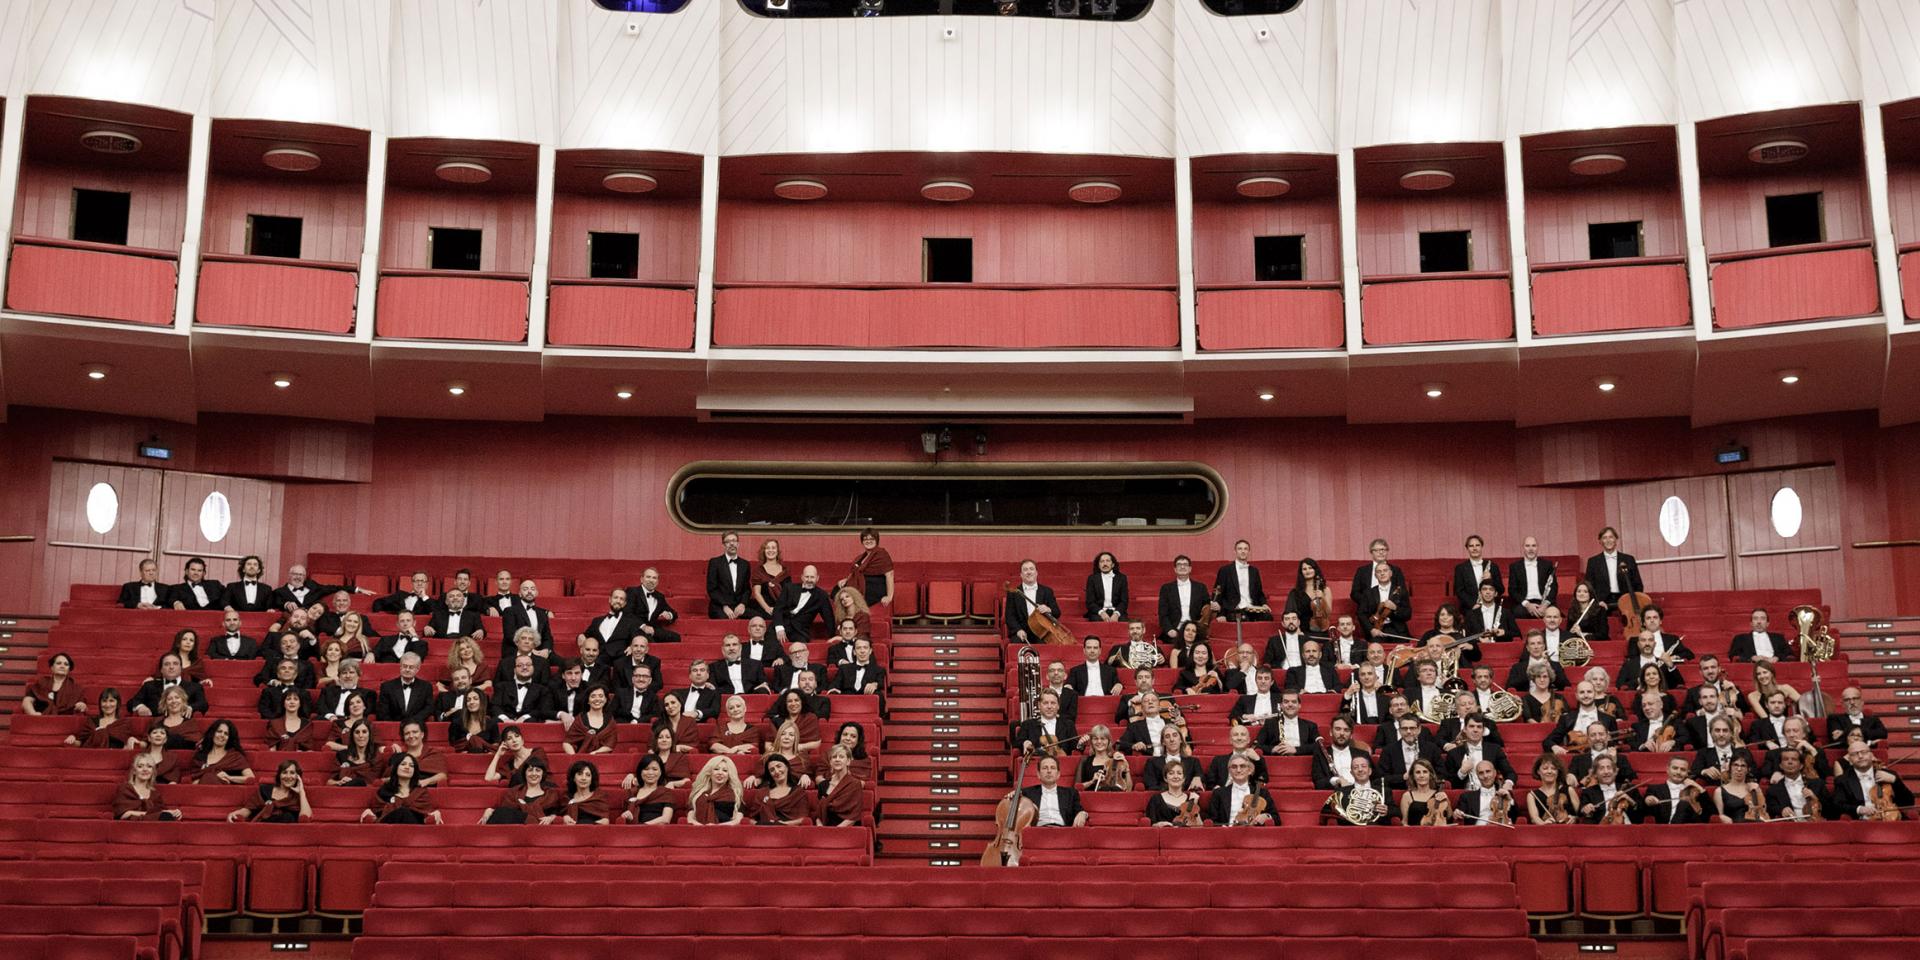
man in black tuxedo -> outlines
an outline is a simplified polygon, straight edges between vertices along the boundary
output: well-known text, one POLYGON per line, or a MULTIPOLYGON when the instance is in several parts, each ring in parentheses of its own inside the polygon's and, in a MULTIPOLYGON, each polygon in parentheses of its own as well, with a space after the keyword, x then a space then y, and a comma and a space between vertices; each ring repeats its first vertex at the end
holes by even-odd
POLYGON ((741 694, 769 692, 760 662, 744 656, 741 641, 736 635, 728 634, 722 639, 722 659, 711 666, 711 672, 716 688, 724 694, 741 694))
POLYGON ((1382 562, 1374 567, 1374 581, 1360 590, 1357 602, 1357 615, 1369 639, 1380 639, 1384 642, 1392 638, 1386 635, 1407 636, 1412 609, 1407 588, 1394 584, 1394 579, 1400 575, 1392 565, 1382 562), (1373 626, 1376 614, 1380 614, 1380 626, 1373 626), (1393 603, 1392 611, 1382 610, 1387 603, 1393 603))
POLYGON ((1495 763, 1482 759, 1473 768, 1469 782, 1465 784, 1453 817, 1455 822, 1470 826, 1482 825, 1492 821, 1496 806, 1504 797, 1507 813, 1499 822, 1511 825, 1515 812, 1512 779, 1503 779, 1495 763))
POLYGON ((484 640, 485 629, 480 612, 467 608, 467 593, 457 588, 447 592, 444 601, 429 619, 425 632, 426 636, 449 638, 467 637, 478 642, 484 640))
POLYGON ((1475 715, 1467 718, 1463 723, 1464 740, 1445 755, 1441 771, 1457 789, 1466 787, 1475 767, 1483 761, 1493 764, 1503 781, 1518 778, 1502 747, 1486 738, 1487 726, 1481 717, 1475 715))
POLYGON ((1060 616, 1060 608, 1052 588, 1039 582, 1036 563, 1028 558, 1019 564, 1019 585, 1007 595, 1004 616, 1005 635, 1013 642, 1024 643, 1033 639, 1028 632, 1028 622, 1033 610, 1038 609, 1055 618, 1060 616))
POLYGON ((1263 586, 1259 569, 1250 563, 1250 543, 1243 539, 1235 542, 1235 560, 1219 568, 1215 577, 1214 608, 1227 619, 1249 621, 1269 621, 1274 618, 1263 586))
POLYGON ((1644 585, 1635 557, 1619 551, 1619 535, 1615 528, 1608 526, 1602 529, 1599 536, 1601 552, 1586 561, 1586 580, 1590 584, 1597 599, 1610 606, 1623 594, 1629 592, 1644 592, 1644 585))
POLYGON ((790 643, 787 649, 787 662, 776 665, 772 672, 772 690, 775 694, 799 687, 799 674, 812 673, 815 677, 816 689, 826 688, 827 675, 825 666, 809 663, 809 647, 803 640, 790 643))
MULTIPOLYGON (((1874 816, 1873 789, 1883 785, 1890 785, 1892 806, 1899 808, 1911 807, 1915 802, 1913 792, 1892 770, 1878 766, 1871 747, 1857 741, 1846 752, 1844 766, 1834 775, 1832 792, 1833 808, 1825 813, 1831 818, 1869 819, 1874 816)), ((1904 820, 1906 814, 1903 808, 1899 813, 1904 820)))
POLYGON ((207 702, 202 684, 183 675, 183 669, 179 656, 170 652, 161 658, 157 676, 144 682, 130 702, 129 713, 140 716, 158 716, 161 712, 161 699, 168 688, 179 687, 187 698, 188 705, 194 714, 203 714, 207 709, 207 702))
POLYGON ((1080 696, 1118 696, 1123 690, 1116 666, 1103 660, 1100 639, 1095 636, 1087 636, 1083 642, 1083 661, 1068 672, 1067 685, 1075 690, 1080 696))
POLYGON ((703 659, 695 659, 689 666, 688 685, 673 692, 681 704, 682 714, 698 721, 705 721, 719 716, 721 709, 721 693, 711 681, 709 664, 703 659))
POLYGON ((1311 778, 1316 789, 1329 790, 1352 785, 1351 762, 1357 756, 1370 756, 1364 746, 1354 743, 1352 722, 1345 715, 1337 715, 1329 722, 1327 742, 1313 751, 1311 778))
POLYGON ((539 675, 534 658, 521 653, 513 660, 513 675, 508 681, 495 683, 489 709, 501 723, 541 722, 551 718, 551 700, 546 678, 539 675))
POLYGON ((1199 620, 1210 601, 1207 589, 1191 579, 1191 560, 1184 554, 1176 557, 1173 563, 1175 579, 1162 585, 1159 592, 1158 625, 1161 642, 1180 643, 1180 626, 1186 622, 1199 620))
POLYGON ((431 617, 438 605, 430 592, 430 576, 424 571, 416 571, 410 577, 410 588, 377 599, 373 602, 372 611, 376 613, 392 613, 409 612, 418 617, 431 617))
POLYGON ((1523 556, 1509 565, 1507 581, 1509 597, 1519 612, 1529 618, 1543 619, 1547 607, 1558 605, 1559 589, 1554 561, 1539 556, 1539 545, 1536 537, 1528 536, 1523 539, 1523 556))
POLYGON ((224 585, 225 607, 247 612, 258 612, 275 609, 274 589, 262 579, 264 575, 264 562, 256 555, 248 555, 239 562, 237 570, 240 579, 224 585))
POLYGON ((655 672, 645 664, 634 666, 630 675, 628 685, 619 692, 613 707, 620 722, 651 723, 663 719, 665 715, 659 692, 654 685, 655 672))
POLYGON ((170 588, 157 582, 157 563, 151 559, 143 559, 139 565, 138 580, 123 583, 117 603, 125 609, 159 609, 169 606, 170 588))
POLYGON ((1888 730, 1881 719, 1865 712, 1863 706, 1863 698, 1859 688, 1850 686, 1844 689, 1841 696, 1841 711, 1827 716, 1828 741, 1832 744, 1846 744, 1852 731, 1858 730, 1861 737, 1871 743, 1884 742, 1888 737, 1888 730))
POLYGON ((1476 604, 1464 609, 1464 629, 1469 636, 1482 636, 1478 643, 1496 643, 1513 639, 1513 624, 1510 614, 1501 603, 1497 586, 1491 581, 1480 584, 1476 604))
POLYGON ((222 632, 203 640, 203 651, 210 659, 231 660, 249 660, 259 656, 259 642, 242 634, 242 618, 237 611, 229 609, 224 613, 222 632))
POLYGON ((1337 669, 1331 664, 1324 662, 1320 643, 1310 639, 1301 645, 1303 664, 1287 669, 1284 676, 1283 687, 1288 690, 1314 694, 1339 692, 1343 689, 1339 686, 1337 669))
POLYGON ((348 701, 357 699, 363 702, 368 717, 377 717, 379 707, 375 691, 360 686, 361 670, 360 661, 349 658, 339 664, 337 682, 320 688, 315 709, 315 717, 329 721, 342 719, 348 715, 348 701))
POLYGON ((654 567, 644 570, 641 584, 627 588, 628 605, 638 633, 657 643, 668 643, 680 641, 680 635, 668 626, 677 621, 677 614, 664 594, 659 591, 659 573, 654 567))
POLYGON ((1042 750, 1046 742, 1045 738, 1051 737, 1062 753, 1081 753, 1078 743, 1067 743, 1076 739, 1075 725, 1059 717, 1059 699, 1051 693, 1043 691, 1039 696, 1038 715, 1023 722, 1020 726, 1016 745, 1022 752, 1036 753, 1042 750))
POLYGON ((829 596, 818 584, 819 576, 816 566, 808 565, 803 568, 801 579, 796 583, 788 584, 775 611, 776 618, 773 624, 773 634, 779 640, 789 644, 805 640, 811 636, 813 624, 817 620, 831 632, 833 624, 829 596))
MULTIPOLYGON (((343 589, 328 595, 324 601, 328 609, 312 622, 312 628, 315 633, 333 637, 338 636, 341 630, 341 619, 352 610, 352 592, 343 589)), ((378 640, 382 635, 362 616, 361 633, 371 641, 378 640)), ((303 611, 308 608, 296 608, 303 611)))
POLYGON ((597 637, 589 635, 578 643, 578 655, 576 659, 582 670, 582 684, 586 686, 598 685, 606 688, 610 691, 617 691, 623 683, 614 668, 616 664, 612 661, 602 658, 600 645, 597 637))
POLYGON ((1060 762, 1056 757, 1044 756, 1037 761, 1039 784, 1022 790, 1022 798, 1033 805, 1035 812, 1032 827, 1085 826, 1087 818, 1076 789, 1060 783, 1060 762))
POLYGON ((1257 741, 1264 753, 1278 755, 1301 755, 1313 750, 1319 735, 1318 725, 1300 715, 1301 706, 1300 695, 1297 691, 1286 691, 1281 694, 1280 715, 1270 718, 1262 725, 1257 741))
POLYGON ((1785 637, 1780 633, 1768 631, 1769 617, 1765 608, 1755 607, 1750 616, 1751 631, 1733 636, 1729 645, 1729 659, 1735 662, 1751 662, 1760 658, 1778 660, 1792 657, 1794 653, 1785 637))
POLYGON ((1803 768, 1803 756, 1797 751, 1790 751, 1779 756, 1780 776, 1765 788, 1765 798, 1768 816, 1773 819, 1804 819, 1812 817, 1808 804, 1809 798, 1817 803, 1821 818, 1834 816, 1833 798, 1825 789, 1820 778, 1803 768))
POLYGON ((431 684, 417 677, 422 657, 409 652, 400 659, 400 676, 381 685, 376 711, 378 720, 399 722, 424 721, 431 711, 435 697, 431 684))
POLYGON ((613 660, 619 659, 637 631, 638 625, 627 611, 627 591, 623 588, 614 588, 610 593, 607 613, 597 616, 590 622, 580 638, 591 636, 597 638, 606 656, 613 660))
POLYGON ((742 641, 742 654, 745 658, 757 661, 765 670, 785 660, 784 651, 778 642, 768 637, 769 622, 760 616, 753 616, 748 620, 746 637, 742 641))
MULTIPOLYGON (((854 651, 851 660, 837 664, 834 687, 828 692, 859 695, 883 695, 885 691, 885 670, 873 658, 872 641, 865 637, 858 637, 853 642, 854 651)), ((1064 681, 1064 669, 1060 675, 1064 681)))
POLYGON ((1437 746, 1427 736, 1418 718, 1406 713, 1396 721, 1399 736, 1380 747, 1380 768, 1388 787, 1403 791, 1407 785, 1407 775, 1414 761, 1425 759, 1438 770, 1442 762, 1437 746))
POLYGON ((1709 822, 1711 816, 1706 812, 1704 790, 1698 791, 1691 802, 1685 799, 1687 788, 1695 785, 1690 781, 1691 771, 1689 761, 1680 755, 1668 758, 1666 777, 1661 781, 1643 789, 1644 823, 1692 824, 1709 822), (1695 803, 1701 804, 1699 809, 1695 809, 1695 803))
POLYGON ((727 531, 722 536, 723 553, 709 560, 706 575, 706 590, 709 603, 708 614, 709 619, 740 619, 745 617, 749 601, 750 573, 747 561, 739 555, 739 535, 733 531, 727 531))
POLYGON ((496 572, 492 594, 482 597, 470 597, 472 604, 488 615, 504 618, 509 610, 518 603, 519 597, 515 591, 516 581, 509 570, 502 569, 496 572))
POLYGON ((286 583, 274 590, 271 598, 274 609, 289 612, 296 608, 311 609, 327 600, 333 594, 344 591, 345 587, 322 584, 309 579, 307 569, 303 564, 295 563, 288 568, 286 583))
POLYGON ((1378 563, 1387 563, 1390 571, 1390 583, 1392 588, 1410 596, 1410 587, 1402 570, 1388 561, 1389 544, 1384 538, 1375 538, 1369 545, 1370 559, 1358 566, 1353 577, 1350 597, 1357 606, 1361 606, 1362 598, 1374 591, 1375 578, 1374 565, 1378 563))
POLYGON ((172 587, 169 593, 171 605, 175 610, 199 610, 220 609, 225 606, 225 593, 221 583, 206 578, 206 563, 202 558, 192 557, 185 562, 183 582, 172 587))
POLYGON ((1498 564, 1484 557, 1484 539, 1477 534, 1468 536, 1465 543, 1468 558, 1455 566, 1453 571, 1451 589, 1458 608, 1463 611, 1470 607, 1481 594, 1480 586, 1491 580, 1496 597, 1504 592, 1498 564))
POLYGON ((1247 825, 1271 825, 1278 822, 1278 815, 1270 795, 1253 777, 1254 764, 1247 756, 1236 754, 1227 763, 1228 781, 1215 787, 1209 799, 1207 820, 1216 825, 1232 825, 1240 811, 1248 808, 1247 799, 1251 796, 1260 798, 1264 803, 1265 812, 1254 817, 1247 825))
POLYGON ((517 602, 509 603, 501 613, 503 639, 511 639, 522 627, 532 627, 539 638, 537 649, 552 651, 553 647, 551 627, 552 612, 538 605, 538 587, 531 578, 520 582, 517 602))
POLYGON ((401 662, 408 653, 422 660, 427 656, 429 648, 427 642, 418 635, 415 623, 415 615, 410 612, 403 612, 398 615, 395 635, 382 641, 373 648, 376 662, 385 663, 401 662))

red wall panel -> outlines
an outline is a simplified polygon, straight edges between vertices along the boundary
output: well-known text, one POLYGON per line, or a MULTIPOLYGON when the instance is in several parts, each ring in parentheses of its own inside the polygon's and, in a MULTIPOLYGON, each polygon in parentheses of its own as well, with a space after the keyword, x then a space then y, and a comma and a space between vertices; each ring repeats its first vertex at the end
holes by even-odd
POLYGON ((186 203, 186 175, 184 171, 108 170, 58 166, 23 160, 19 175, 13 228, 16 235, 62 238, 71 237, 73 190, 77 188, 130 192, 127 244, 134 247, 178 251, 183 240, 186 203))
POLYGON ((244 261, 208 258, 202 260, 197 296, 195 323, 216 326, 263 327, 340 334, 350 333, 354 325, 358 277, 355 270, 299 266, 289 261, 251 258, 244 261))
POLYGON ((698 200, 666 200, 624 196, 608 193, 589 196, 557 192, 553 206, 550 272, 555 279, 589 277, 589 232, 619 232, 639 234, 638 280, 694 285, 698 272, 700 206, 698 200))
POLYGON ((155 326, 171 326, 174 320, 177 262, 172 257, 123 253, 110 245, 36 242, 21 238, 13 246, 6 300, 8 308, 25 312, 111 320, 155 326))
POLYGON ((1641 220, 1644 257, 1682 256, 1685 252, 1684 230, 1678 186, 1671 185, 1633 185, 1600 189, 1555 189, 1529 190, 1526 195, 1526 239, 1529 259, 1534 265, 1589 260, 1588 225, 1595 223, 1641 220))
POLYGON ((724 346, 973 347, 1023 349, 1046 347, 1176 347, 1179 343, 1177 296, 1173 290, 1097 288, 991 289, 918 285, 906 288, 736 287, 715 291, 713 343, 724 346))
POLYGON ((434 274, 430 275, 382 275, 376 301, 376 335, 381 337, 525 342, 528 325, 528 284, 527 280, 434 274))
POLYGON ((1727 515, 1726 477, 1686 477, 1610 488, 1606 492, 1606 512, 1621 535, 1621 549, 1637 558, 1650 592, 1662 590, 1717 590, 1733 588, 1727 515), (1670 545, 1660 533, 1659 518, 1666 499, 1678 496, 1690 520, 1687 537, 1678 545, 1670 545))
POLYGON ((1873 252, 1866 240, 1838 249, 1822 249, 1717 262, 1710 264, 1715 328, 1728 329, 1798 321, 1865 316, 1878 310, 1879 298, 1873 252))
POLYGON ((551 285, 546 337, 549 344, 568 346, 614 346, 669 350, 691 350, 696 316, 693 290, 645 286, 630 282, 601 280, 572 282, 557 280, 551 285))
POLYGON ((1430 342, 1508 340, 1514 337, 1511 290, 1506 277, 1455 277, 1451 279, 1418 280, 1363 283, 1362 295, 1363 340, 1374 345, 1430 342))
POLYGON ((364 250, 366 191, 364 183, 329 181, 297 181, 210 174, 202 237, 203 253, 247 254, 247 217, 252 214, 301 218, 301 259, 357 263, 364 250))
POLYGON ((1888 158, 1888 189, 1891 220, 1895 242, 1902 245, 1920 241, 1920 164, 1888 158))
POLYGON ((1475 271, 1500 271, 1508 269, 1508 231, 1504 196, 1497 193, 1451 197, 1424 197, 1397 199, 1361 198, 1357 208, 1358 262, 1363 277, 1419 273, 1420 269, 1418 244, 1420 232, 1471 230, 1471 269, 1475 271))
MULTIPOLYGON (((41 583, 63 585, 62 595, 37 597, 34 610, 56 610, 67 583, 120 583, 136 577, 139 562, 152 553, 160 507, 161 473, 156 470, 115 465, 57 461, 50 464, 49 489, 45 498, 46 520, 43 531, 19 531, 45 534, 46 571, 41 583), (118 502, 116 522, 106 533, 94 533, 87 520, 86 505, 91 487, 103 482, 112 486, 118 502)), ((177 564, 162 564, 163 580, 179 569, 177 564)), ((21 605, 7 604, 8 611, 22 610, 21 605)))
POLYGON ((720 281, 778 281, 800 283, 914 283, 923 280, 922 239, 928 237, 972 237, 974 281, 981 283, 1176 284, 1175 224, 1171 204, 1058 205, 819 202, 806 204, 723 201, 719 209, 715 275, 720 281))
POLYGON ((482 230, 481 272, 530 273, 534 247, 534 198, 517 194, 418 189, 389 185, 384 201, 380 256, 382 269, 427 269, 430 265, 429 227, 476 229, 482 230))
POLYGON ((1764 583, 1772 586, 1819 588, 1828 599, 1844 594, 1848 585, 1841 565, 1842 512, 1838 472, 1832 465, 1794 470, 1740 474, 1728 478, 1739 584, 1764 583), (1772 499, 1781 488, 1793 488, 1802 506, 1802 524, 1793 537, 1782 537, 1771 523, 1772 499))
POLYGON ((1622 264, 1616 261, 1595 261, 1596 266, 1533 272, 1532 283, 1533 329, 1539 335, 1562 335, 1606 331, 1688 326, 1691 322, 1686 266, 1683 262, 1622 264))
POLYGON ((1310 287, 1215 290, 1198 291, 1196 315, 1198 347, 1204 350, 1301 349, 1340 349, 1346 340, 1342 293, 1337 282, 1310 287))
POLYGON ((1862 174, 1857 170, 1827 170, 1797 174, 1784 173, 1736 178, 1702 177, 1701 188, 1703 242, 1709 255, 1769 247, 1765 203, 1766 196, 1822 191, 1822 210, 1825 241, 1862 239, 1869 236, 1862 174))
POLYGON ((1303 235, 1304 280, 1338 282, 1341 276, 1338 204, 1334 198, 1317 200, 1289 201, 1196 202, 1193 214, 1194 275, 1198 284, 1254 282, 1254 236, 1303 235))
POLYGON ((370 482, 373 434, 362 425, 320 420, 287 420, 237 415, 205 414, 200 421, 207 428, 197 443, 193 468, 206 473, 271 479, 370 482), (243 419, 249 429, 232 429, 243 419))
POLYGON ((1901 253, 1898 260, 1903 316, 1910 321, 1920 317, 1920 250, 1908 250, 1901 253))

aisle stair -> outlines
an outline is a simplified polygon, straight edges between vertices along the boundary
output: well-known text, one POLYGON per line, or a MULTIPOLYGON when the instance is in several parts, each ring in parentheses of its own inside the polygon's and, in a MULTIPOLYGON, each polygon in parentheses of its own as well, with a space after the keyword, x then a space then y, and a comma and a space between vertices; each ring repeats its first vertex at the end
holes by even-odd
MULTIPOLYGON (((1848 683, 1861 688, 1865 710, 1881 718, 1888 728, 1888 746, 1895 759, 1894 768, 1909 780, 1920 777, 1920 675, 1920 618, 1883 617, 1833 621, 1837 655, 1846 659, 1848 683)), ((1824 689, 1831 711, 1838 710, 1840 689, 1824 689)))
POLYGON ((896 630, 892 642, 883 754, 886 758, 879 785, 883 816, 879 826, 877 860, 891 863, 950 866, 974 863, 993 833, 992 810, 1009 785, 1005 761, 1007 718, 1002 639, 988 631, 930 628, 896 630))

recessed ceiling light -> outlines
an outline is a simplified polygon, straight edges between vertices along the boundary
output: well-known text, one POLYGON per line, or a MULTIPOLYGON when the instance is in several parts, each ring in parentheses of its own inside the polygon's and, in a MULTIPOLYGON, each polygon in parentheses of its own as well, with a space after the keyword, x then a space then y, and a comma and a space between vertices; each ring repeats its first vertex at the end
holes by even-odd
POLYGON ((1430 398, 1439 398, 1445 393, 1446 383, 1427 383, 1423 388, 1426 396, 1430 398))
POLYGON ((623 400, 630 400, 635 393, 631 387, 622 386, 615 389, 615 394, 618 399, 623 400))
POLYGON ((1615 391, 1617 384, 1613 377, 1600 377, 1594 381, 1597 388, 1603 393, 1615 391))
POLYGON ((1444 189, 1455 184, 1455 176, 1448 170, 1432 168, 1411 171, 1401 176, 1398 181, 1403 188, 1415 191, 1430 191, 1444 189))
POLYGON ((1775 371, 1781 383, 1791 385, 1800 382, 1803 372, 1799 369, 1784 369, 1775 371))
POLYGON ((317 168, 322 164, 318 154, 310 150, 300 148, 282 147, 268 150, 262 155, 262 162, 266 167, 286 172, 307 172, 317 168))
POLYGON ((1627 161, 1622 155, 1610 153, 1593 153, 1576 157, 1569 162, 1569 169, 1572 174, 1583 176, 1601 176, 1619 172, 1627 167, 1627 161))
POLYGON ((1784 138, 1759 143, 1750 148, 1748 152, 1749 159, 1757 164, 1774 165, 1791 163, 1805 158, 1810 151, 1807 143, 1798 139, 1784 138))
POLYGON ((465 394, 470 386, 464 381, 451 381, 447 383, 447 389, 450 394, 457 397, 465 394))
POLYGON ((80 141, 83 146, 92 151, 110 154, 130 154, 138 151, 143 143, 138 136, 122 131, 107 129, 97 129, 84 132, 80 137, 80 141))
POLYGON ((1276 398, 1274 392, 1270 390, 1261 390, 1258 394, 1258 398, 1262 401, 1271 401, 1276 398))
POLYGON ((270 374, 271 383, 277 388, 282 389, 288 389, 293 384, 293 378, 291 374, 281 373, 270 374))
POLYGON ((603 187, 615 193, 638 194, 650 192, 657 188, 658 182, 656 178, 648 174, 635 171, 615 171, 605 175, 602 181, 603 187))
POLYGON ((446 182, 460 184, 476 184, 488 182, 492 177, 492 172, 489 167, 476 161, 458 160, 449 160, 435 166, 435 173, 438 178, 446 182))
POLYGON ((1067 194, 1069 198, 1078 202, 1093 204, 1107 203, 1119 199, 1123 190, 1117 183, 1096 180, 1077 183, 1068 188, 1067 194))
POLYGON ((1287 194, 1291 188, 1290 182, 1284 178, 1272 176, 1256 176, 1243 179, 1236 184, 1236 192, 1243 197, 1257 199, 1275 198, 1287 194))
POLYGON ((103 363, 89 363, 83 365, 83 370, 88 378, 96 381, 105 379, 112 369, 110 365, 103 363))
POLYGON ((975 192, 973 187, 965 181, 948 179, 930 181, 922 185, 920 192, 925 199, 941 202, 958 202, 972 198, 975 192))
POLYGON ((828 187, 820 181, 808 179, 789 179, 775 184, 773 191, 776 196, 786 200, 807 201, 821 199, 828 194, 828 187))

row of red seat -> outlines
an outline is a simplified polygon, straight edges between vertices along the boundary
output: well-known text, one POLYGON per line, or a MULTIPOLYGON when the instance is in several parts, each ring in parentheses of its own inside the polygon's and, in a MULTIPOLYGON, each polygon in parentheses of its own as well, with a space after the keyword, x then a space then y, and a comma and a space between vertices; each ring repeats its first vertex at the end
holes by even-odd
POLYGON ((148 955, 156 960, 190 960, 198 946, 202 913, 198 894, 181 875, 158 876, 139 870, 115 871, 109 876, 91 864, 59 864, 57 869, 21 869, 22 863, 0 863, 0 911, 5 911, 8 936, 32 935, 54 939, 78 938, 78 943, 63 944, 62 955, 111 955, 123 958, 148 955))
POLYGON ((1835 909, 1868 908, 1889 912, 1904 908, 1920 908, 1920 859, 1891 862, 1819 864, 1800 868, 1789 874, 1770 868, 1772 864, 1736 863, 1691 865, 1686 872, 1689 894, 1686 924, 1691 956, 1720 960, 1739 947, 1732 941, 1755 936, 1784 937, 1820 935, 1863 936, 1919 931, 1897 931, 1891 924, 1881 929, 1849 934, 1818 929, 1819 919, 1800 916, 1804 913, 1824 913, 1835 909), (1754 924, 1749 913, 1729 924, 1726 916, 1737 911, 1759 911, 1783 914, 1789 925, 1754 924), (1803 880, 1806 868, 1829 873, 1829 878, 1811 886, 1803 880))
MULTIPOLYGON (((760 960, 789 954, 795 943, 786 937, 714 936, 637 937, 399 937, 361 936, 354 941, 353 960, 524 960, 529 956, 563 956, 573 960, 621 960, 635 956, 682 956, 713 960, 760 960)), ((803 940, 807 960, 871 960, 878 955, 893 960, 1111 960, 1138 951, 1142 941, 1117 938, 1045 939, 1025 937, 913 936, 891 937, 851 936, 803 940)), ((1209 960, 1379 960, 1384 955, 1409 949, 1410 941, 1373 938, 1279 937, 1256 939, 1233 932, 1231 923, 1215 927, 1215 935, 1184 938, 1178 947, 1209 960)), ((1537 960, 1537 946, 1531 938, 1441 938, 1418 941, 1416 950, 1422 960, 1537 960)), ((814 919, 812 915, 792 921, 795 927, 803 927, 814 919)))
POLYGON ((152 947, 142 947, 139 938, 131 936, 10 934, 0 936, 0 954, 12 960, 157 960, 157 951, 152 947))

